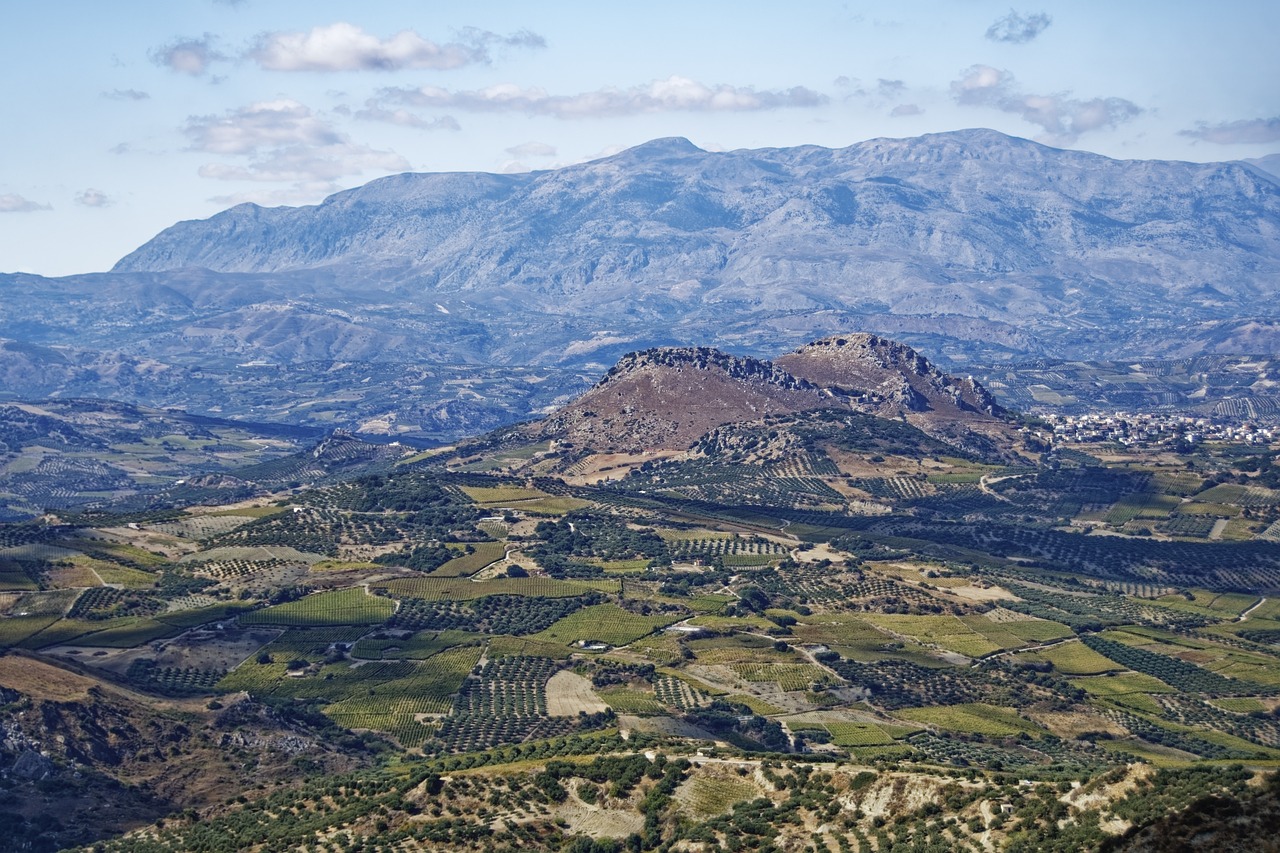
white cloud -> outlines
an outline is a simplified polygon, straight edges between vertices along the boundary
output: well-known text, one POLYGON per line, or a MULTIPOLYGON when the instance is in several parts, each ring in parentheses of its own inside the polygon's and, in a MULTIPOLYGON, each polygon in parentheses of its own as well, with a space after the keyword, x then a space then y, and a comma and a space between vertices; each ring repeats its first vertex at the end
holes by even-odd
POLYGON ((221 205, 232 206, 244 203, 250 203, 267 206, 309 204, 316 203, 341 188, 329 183, 321 183, 310 185, 301 185, 289 188, 257 188, 247 191, 211 196, 208 201, 221 205))
POLYGON ((407 160, 394 152, 376 150, 349 141, 315 148, 299 145, 274 149, 243 164, 214 163, 201 166, 197 173, 202 177, 221 180, 242 180, 259 182, 330 183, 342 177, 362 174, 367 171, 402 172, 412 168, 407 160))
POLYGON ((198 38, 180 37, 165 45, 154 49, 150 53, 150 58, 156 64, 176 72, 194 76, 201 76, 207 72, 211 64, 228 58, 214 47, 214 37, 207 33, 198 38))
POLYGON ((1180 131, 1181 135, 1219 144, 1266 144, 1280 141, 1280 116, 1270 118, 1264 118, 1226 122, 1212 125, 1202 122, 1194 129, 1180 131))
POLYGON ((505 149, 506 153, 517 159, 534 157, 538 158, 555 157, 558 149, 546 143, 530 141, 505 149))
POLYGON ((92 188, 87 188, 76 195, 74 200, 78 204, 89 207, 100 208, 111 206, 115 201, 100 190, 92 188))
POLYGON ((317 146, 336 144, 342 141, 341 135, 304 105, 291 99, 280 99, 272 101, 260 102, 228 112, 225 116, 194 116, 189 119, 183 131, 191 141, 191 149, 211 153, 236 155, 251 154, 264 147, 298 144, 317 146))
POLYGON ((1068 145, 1075 143, 1082 134, 1096 130, 1115 127, 1144 112, 1137 105, 1123 98, 1112 97, 1083 100, 1070 97, 1069 93, 1046 95, 1027 94, 1020 91, 1013 76, 1007 72, 985 65, 974 65, 965 71, 961 77, 951 83, 952 96, 959 105, 994 108, 1007 113, 1020 115, 1023 119, 1044 129, 1044 133, 1038 139, 1049 144, 1068 145))
POLYGON ((994 22, 985 33, 986 38, 993 41, 1017 44, 1023 44, 1032 41, 1052 23, 1052 18, 1044 12, 1025 15, 1011 9, 1008 14, 994 22))
POLYGON ((21 213, 52 209, 50 205, 38 203, 16 194, 0 194, 0 213, 21 213))
POLYGON ((826 96, 802 86, 773 92, 722 84, 711 86, 679 76, 625 89, 609 88, 572 95, 552 95, 537 87, 523 88, 514 84, 499 84, 479 90, 451 91, 432 86, 384 89, 379 93, 383 99, 412 105, 449 108, 479 112, 522 112, 532 115, 547 115, 563 119, 620 116, 672 111, 713 112, 757 111, 790 107, 810 107, 826 103, 826 96))
POLYGON ((340 177, 362 174, 367 171, 405 172, 411 168, 409 162, 395 152, 378 150, 354 142, 304 105, 290 98, 252 104, 220 116, 196 116, 189 119, 184 131, 191 142, 190 150, 242 158, 238 161, 209 163, 200 167, 199 175, 210 179, 268 182, 292 182, 298 185, 317 184, 327 187, 340 177))
POLYGON ((925 111, 916 104, 911 103, 897 104, 888 114, 892 117, 902 117, 921 115, 925 111))
POLYGON ((103 92, 102 97, 114 100, 131 101, 139 101, 149 99, 150 95, 146 92, 133 89, 116 89, 109 92, 103 92))
POLYGON ((461 127, 456 119, 447 115, 432 119, 428 119, 403 108, 389 109, 378 106, 371 101, 367 108, 357 111, 353 115, 355 119, 389 123, 395 125, 430 131, 440 130, 453 131, 460 131, 461 127))
POLYGON ((372 70, 386 71, 412 69, 446 70, 489 61, 491 46, 535 48, 545 46, 544 39, 533 33, 523 30, 508 37, 472 28, 462 31, 462 40, 442 44, 426 39, 413 30, 404 30, 384 39, 345 21, 301 31, 265 33, 246 55, 265 69, 276 71, 317 71, 326 72, 372 70))

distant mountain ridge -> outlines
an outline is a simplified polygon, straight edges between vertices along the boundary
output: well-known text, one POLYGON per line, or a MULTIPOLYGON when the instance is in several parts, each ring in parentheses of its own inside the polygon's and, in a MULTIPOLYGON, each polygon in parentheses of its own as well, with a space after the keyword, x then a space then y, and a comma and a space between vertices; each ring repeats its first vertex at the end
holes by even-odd
MULTIPOLYGON (((959 348, 1058 355, 1065 346, 1097 345, 1103 328, 1108 349, 1166 353, 1176 345, 1146 329, 1176 321, 1189 331, 1186 347, 1227 343, 1241 319, 1272 316, 1280 270, 1280 184, 1248 164, 1115 160, 1086 152, 1059 150, 986 130, 967 130, 905 139, 875 139, 842 149, 794 148, 706 152, 681 139, 654 140, 611 157, 550 171, 510 175, 468 173, 395 175, 330 197, 317 206, 293 208, 236 207, 203 221, 177 223, 117 263, 114 273, 163 273, 198 268, 227 273, 354 277, 367 289, 401 296, 419 306, 490 317, 496 326, 511 312, 600 321, 630 342, 647 343, 644 329, 677 321, 687 327, 720 327, 751 345, 766 338, 791 344, 852 326, 896 335, 934 335, 960 342, 959 348), (848 322, 852 314, 875 322, 848 322)), ((554 357, 564 349, 494 348, 498 360, 554 357)), ((594 342, 578 325, 575 353, 591 352, 594 342)))
POLYGON ((527 174, 402 174, 333 195, 318 205, 290 209, 240 205, 203 221, 179 222, 121 260, 112 272, 59 279, 0 274, 0 372, 8 394, 98 396, 238 417, 311 422, 313 407, 285 390, 300 385, 333 388, 334 371, 352 372, 368 395, 358 416, 322 422, 358 430, 365 422, 394 423, 396 430, 457 437, 553 409, 625 354, 655 347, 708 345, 763 358, 825 336, 859 328, 926 350, 948 367, 1054 359, 1182 358, 1213 353, 1280 354, 1280 183, 1256 164, 1114 160, 1087 152, 1058 150, 986 130, 968 130, 903 139, 875 139, 837 150, 812 146, 708 153, 681 139, 656 140, 593 162, 527 174), (383 365, 408 365, 435 375, 411 386, 452 389, 448 409, 409 404, 383 365), (511 374, 495 381, 517 393, 469 393, 462 373, 483 367, 511 374))

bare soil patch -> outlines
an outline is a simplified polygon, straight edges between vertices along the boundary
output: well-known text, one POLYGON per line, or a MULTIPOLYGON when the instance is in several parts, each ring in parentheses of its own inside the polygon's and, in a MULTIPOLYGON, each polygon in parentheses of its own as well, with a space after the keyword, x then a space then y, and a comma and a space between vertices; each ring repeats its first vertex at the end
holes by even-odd
POLYGON ((588 714, 603 712, 609 708, 594 692, 591 683, 584 677, 567 670, 560 670, 548 682, 546 688, 547 712, 549 716, 559 716, 576 717, 580 712, 588 714))

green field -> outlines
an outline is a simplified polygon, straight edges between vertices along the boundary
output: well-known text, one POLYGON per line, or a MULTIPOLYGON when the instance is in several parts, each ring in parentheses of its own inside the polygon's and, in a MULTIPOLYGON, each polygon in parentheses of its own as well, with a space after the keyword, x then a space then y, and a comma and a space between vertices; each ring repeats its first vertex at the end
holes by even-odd
POLYGON ((1121 674, 1072 679, 1072 684, 1095 696, 1108 697, 1133 693, 1171 693, 1176 692, 1173 688, 1158 679, 1145 674, 1133 672, 1125 672, 1121 674))
POLYGON ((626 645, 682 618, 680 614, 665 614, 646 616, 633 613, 613 604, 599 604, 577 611, 561 619, 546 629, 530 637, 536 641, 565 644, 580 641, 605 643, 612 646, 626 645))
POLYGON ((457 646, 483 644, 487 639, 486 635, 450 630, 444 631, 422 631, 402 639, 362 639, 357 642, 352 652, 353 657, 361 659, 384 660, 419 660, 428 658, 446 649, 457 646))
POLYGON ((428 601, 440 601, 449 600, 464 601, 496 595, 517 595, 540 598, 558 598, 578 596, 593 588, 617 594, 619 588, 618 581, 599 581, 593 582, 565 581, 542 577, 514 578, 502 578, 480 581, 462 579, 429 577, 391 580, 376 585, 393 596, 403 598, 416 598, 428 601))
POLYGON ((1013 710, 981 704, 950 705, 908 709, 897 712, 897 716, 903 719, 952 731, 998 737, 1009 737, 1024 733, 1035 735, 1042 732, 1039 726, 1021 717, 1013 710))
POLYGON ((748 781, 731 777, 706 777, 701 776, 693 778, 681 794, 680 799, 683 809, 696 819, 703 819, 729 813, 736 804, 756 798, 759 794, 758 789, 748 781))
POLYGON ((393 613, 395 604, 389 599, 369 594, 362 588, 346 588, 310 595, 298 600, 252 612, 240 617, 240 623, 247 626, 270 625, 293 627, 311 627, 349 625, 372 625, 386 621, 393 613))
POLYGON ((1035 653, 1032 657, 1049 662, 1060 672, 1067 675, 1096 675, 1120 669, 1119 665, 1077 641, 1063 643, 1035 653))
POLYGON ((824 723, 824 728, 832 735, 832 742, 839 746, 852 747, 887 745, 894 742, 894 738, 879 726, 871 723, 839 722, 824 723))
POLYGON ((473 545, 474 551, 469 554, 464 554, 449 561, 432 572, 430 576, 447 578, 464 577, 469 577, 494 562, 503 558, 505 554, 505 545, 501 542, 480 542, 473 545))

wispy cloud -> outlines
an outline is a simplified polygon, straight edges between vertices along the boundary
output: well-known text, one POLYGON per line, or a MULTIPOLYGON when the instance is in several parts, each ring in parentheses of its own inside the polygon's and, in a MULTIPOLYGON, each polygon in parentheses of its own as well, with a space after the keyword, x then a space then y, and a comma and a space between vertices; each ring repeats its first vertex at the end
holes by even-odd
POLYGON ((17 194, 0 194, 0 213, 25 213, 52 209, 50 205, 35 202, 17 194))
POLYGON ((965 71, 961 77, 951 83, 952 96, 959 105, 993 108, 1021 116, 1024 120, 1041 127, 1045 132, 1038 139, 1050 144, 1067 145, 1075 143, 1082 134, 1101 129, 1112 128, 1141 114, 1143 110, 1131 101, 1117 97, 1096 98, 1084 100, 1074 98, 1068 93, 1045 95, 1028 94, 1020 91, 1015 79, 1008 72, 984 65, 974 65, 965 71))
POLYGON ((276 32, 264 34, 246 55, 265 70, 327 72, 350 71, 390 71, 410 69, 446 70, 489 61, 494 46, 533 48, 546 46, 541 36, 524 30, 507 36, 473 28, 464 29, 459 40, 441 44, 425 38, 413 30, 404 30, 386 38, 380 38, 351 23, 340 22, 301 32, 276 32))
POLYGON ((411 168, 407 160, 395 152, 378 150, 356 143, 301 103, 288 98, 252 104, 219 116, 192 116, 183 129, 190 142, 190 150, 239 158, 239 162, 215 162, 199 167, 201 177, 225 180, 240 180, 328 185, 340 177, 362 174, 367 171, 404 171, 411 168))
POLYGON ((904 117, 921 115, 924 111, 921 107, 913 103, 897 104, 888 114, 892 117, 904 117))
POLYGON ((211 163, 200 167, 198 174, 202 177, 221 180, 238 180, 260 182, 292 182, 298 184, 323 184, 327 186, 339 178, 363 174, 368 171, 393 172, 408 171, 411 167, 407 160, 393 152, 376 150, 349 141, 317 148, 298 145, 275 149, 244 164, 211 163))
POLYGON ((162 67, 166 67, 175 72, 195 76, 204 75, 213 63, 227 59, 227 57, 214 47, 215 39, 213 35, 207 33, 200 37, 180 37, 151 51, 150 55, 151 61, 162 67))
POLYGON ((101 208, 108 207, 114 204, 114 200, 108 196, 102 191, 94 188, 87 188, 76 195, 74 199, 76 203, 86 207, 101 208))
POLYGON ((556 156, 557 152, 556 148, 546 143, 530 141, 505 149, 506 153, 515 158, 524 158, 533 157, 544 158, 556 156))
POLYGON ((827 103, 825 95, 804 87, 773 91, 727 85, 708 85, 683 77, 673 76, 666 79, 625 89, 607 88, 571 95, 553 95, 538 87, 525 88, 512 84, 501 84, 478 90, 455 91, 429 86, 418 88, 387 88, 379 93, 381 100, 417 106, 447 108, 477 112, 520 112, 566 119, 632 115, 672 111, 715 112, 759 111, 790 107, 811 107, 827 103))
POLYGON ((133 89, 115 89, 108 92, 103 92, 101 96, 112 100, 127 101, 138 101, 150 99, 150 95, 146 92, 133 89))
POLYGON ((191 142, 191 149, 210 153, 240 155, 256 153, 260 148, 293 144, 320 146, 339 143, 342 137, 331 125, 318 117, 305 105, 289 98, 255 103, 229 112, 222 116, 191 116, 182 130, 191 142))
POLYGON ((389 109, 382 107, 371 101, 367 107, 352 113, 353 117, 359 120, 380 122, 427 131, 460 131, 461 127, 456 119, 449 115, 428 119, 403 108, 389 109))
POLYGON ((1230 121, 1211 125, 1200 121, 1194 129, 1180 131, 1181 135, 1219 144, 1246 144, 1271 143, 1280 141, 1280 116, 1277 117, 1230 121))
POLYGON ((1036 39, 1052 22, 1052 18, 1044 12, 1023 15, 1011 9, 1008 14, 994 22, 985 33, 986 38, 993 41, 1016 44, 1024 44, 1036 39))

